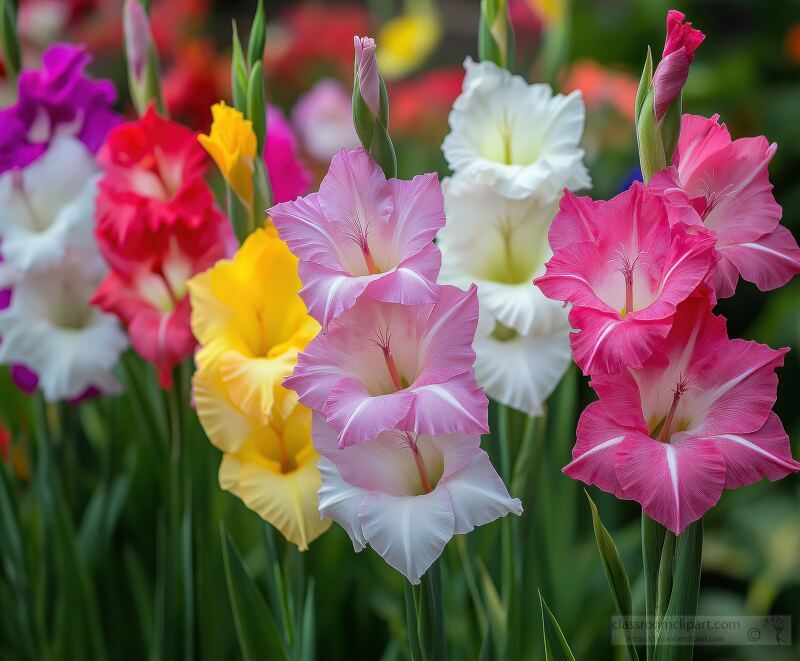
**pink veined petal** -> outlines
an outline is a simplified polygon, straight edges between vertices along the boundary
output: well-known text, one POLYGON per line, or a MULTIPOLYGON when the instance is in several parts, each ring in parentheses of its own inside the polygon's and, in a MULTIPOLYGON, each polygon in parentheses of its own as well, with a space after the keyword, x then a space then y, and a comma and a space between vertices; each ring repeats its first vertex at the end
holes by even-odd
POLYGON ((783 365, 783 358, 789 349, 774 350, 767 346, 753 341, 733 339, 721 346, 715 353, 704 356, 704 360, 697 360, 692 367, 695 373, 697 393, 691 396, 699 410, 705 409, 704 420, 695 435, 711 436, 726 433, 745 433, 757 431, 766 421, 776 400, 778 379, 775 370, 783 365))
POLYGON ((446 488, 440 486, 428 494, 410 497, 398 497, 376 492, 367 495, 359 507, 358 513, 365 540, 382 556, 387 563, 405 575, 412 584, 418 584, 421 577, 439 556, 454 533, 455 518, 450 493, 446 488))
POLYGON ((371 283, 383 276, 379 274, 354 277, 337 270, 331 270, 313 262, 301 261, 298 266, 298 273, 304 285, 299 294, 307 306, 309 314, 323 325, 323 332, 327 332, 330 322, 352 307, 371 283))
POLYGON ((428 316, 420 315, 418 326, 419 340, 417 354, 419 376, 415 382, 416 386, 440 383, 471 368, 475 360, 475 354, 472 345, 477 326, 479 309, 477 293, 477 287, 473 284, 466 293, 455 286, 443 285, 440 302, 431 307, 428 316))
POLYGON ((662 443, 641 434, 629 434, 619 446, 616 458, 616 473, 627 497, 639 502, 646 514, 676 534, 680 534, 687 526, 701 517, 719 501, 725 481, 725 460, 713 441, 701 439, 688 439, 676 444, 662 443))
POLYGON ((436 303, 441 299, 442 286, 436 283, 441 263, 441 254, 437 246, 432 243, 428 243, 417 253, 400 263, 396 268, 372 280, 366 290, 366 294, 372 298, 383 302, 417 305, 436 303))
POLYGON ((559 211, 554 218, 548 233, 548 237, 551 248, 554 252, 569 245, 586 241, 592 242, 596 241, 596 232, 592 218, 598 210, 604 203, 600 201, 595 201, 587 196, 577 196, 565 189, 560 202, 559 211))
MULTIPOLYGON (((755 283, 762 292, 781 287, 800 271, 800 249, 789 229, 779 225, 774 231, 753 241, 720 245, 719 250, 723 258, 733 265, 745 280, 755 283)), ((721 282, 722 293, 718 292, 721 297, 730 290, 721 282)), ((735 290, 735 279, 733 286, 735 290)))
POLYGON ((725 459, 726 467, 726 475, 725 488, 731 489, 746 486, 758 481, 765 477, 772 481, 780 479, 791 473, 800 470, 800 464, 793 459, 788 437, 778 416, 772 411, 764 425, 759 431, 743 434, 723 434, 708 438, 714 443, 725 459))
POLYGON ((647 427, 642 413, 641 398, 639 386, 628 370, 612 374, 593 374, 589 385, 598 395, 610 420, 621 426, 640 430, 645 434, 647 427))
MULTIPOLYGON (((298 353, 298 362, 292 374, 283 381, 283 386, 296 392, 304 405, 316 411, 321 411, 330 392, 342 376, 351 373, 332 368, 332 352, 334 360, 340 352, 320 334, 311 341, 304 351, 298 353)), ((345 356, 338 356, 344 360, 345 356)))
POLYGON ((680 93, 688 78, 690 61, 685 48, 681 47, 662 58, 653 75, 653 84, 655 91, 654 103, 656 119, 660 121, 670 106, 680 93))
POLYGON ((323 457, 318 460, 317 466, 322 479, 322 483, 318 492, 319 511, 322 518, 330 518, 344 528, 351 540, 355 551, 359 552, 365 547, 366 543, 358 516, 358 509, 368 492, 363 489, 355 487, 344 480, 334 464, 328 459, 323 457))
POLYGON ((671 328, 671 318, 651 320, 625 319, 616 314, 610 315, 586 308, 575 307, 570 310, 569 317, 570 325, 579 330, 570 334, 570 340, 575 362, 585 375, 600 373, 614 373, 626 368, 639 368, 650 357, 660 341, 664 339, 671 328))
POLYGON ((591 484, 622 499, 626 497, 616 475, 615 460, 617 450, 630 429, 620 425, 607 414, 602 403, 597 401, 588 405, 581 415, 577 429, 577 440, 572 452, 572 461, 562 469, 565 474, 586 484, 591 484))
POLYGON ((714 273, 713 285, 715 294, 719 299, 733 297, 739 278, 739 270, 733 262, 720 254, 720 258, 717 264, 714 273))
POLYGON ((319 193, 313 193, 290 202, 285 202, 275 205, 267 211, 281 238, 301 261, 312 262, 328 269, 342 271, 341 257, 336 239, 332 233, 327 219, 320 206, 319 193))
MULTIPOLYGON (((371 396, 360 381, 351 377, 345 377, 338 381, 326 399, 322 412, 326 417, 327 422, 338 431, 339 446, 343 448, 353 444, 374 439, 380 432, 396 429, 409 429, 401 422, 410 413, 415 396, 410 390, 404 390, 384 395, 371 396)), ((418 433, 438 433, 415 428, 418 433)), ((462 431, 450 428, 446 431, 462 431)))
POLYGON ((360 250, 353 239, 360 233, 367 237, 376 228, 386 223, 392 214, 394 203, 390 188, 382 171, 369 154, 360 148, 351 151, 343 150, 332 159, 330 167, 320 186, 319 193, 319 204, 329 221, 332 232, 339 245, 351 245, 354 252, 360 250))
POLYGON ((673 163, 684 179, 697 164, 702 163, 705 158, 730 144, 732 140, 725 124, 719 124, 719 115, 714 115, 710 118, 689 114, 683 114, 681 120, 681 130, 676 150, 673 156, 673 163))
POLYGON ((608 261, 601 258, 595 244, 590 242, 581 242, 567 245, 557 250, 546 264, 546 274, 533 281, 546 297, 554 300, 568 302, 574 305, 589 308, 616 315, 618 311, 612 308, 595 294, 595 287, 606 278, 609 270, 608 261))
POLYGON ((407 414, 397 428, 422 434, 435 435, 450 433, 477 434, 488 433, 488 401, 482 389, 478 385, 471 370, 452 377, 440 383, 433 382, 420 386, 412 386, 413 401, 407 414))
POLYGON ((444 202, 440 183, 436 174, 431 173, 416 176, 411 180, 390 179, 388 183, 394 201, 392 214, 387 223, 375 226, 376 248, 376 258, 385 257, 385 261, 390 264, 397 264, 417 254, 431 244, 437 233, 445 224, 444 202))
POLYGON ((455 517, 454 534, 465 534, 470 532, 477 526, 483 525, 511 513, 519 516, 523 512, 521 501, 510 496, 506 487, 494 468, 486 452, 479 450, 470 463, 454 474, 443 480, 444 486, 450 493, 455 517))

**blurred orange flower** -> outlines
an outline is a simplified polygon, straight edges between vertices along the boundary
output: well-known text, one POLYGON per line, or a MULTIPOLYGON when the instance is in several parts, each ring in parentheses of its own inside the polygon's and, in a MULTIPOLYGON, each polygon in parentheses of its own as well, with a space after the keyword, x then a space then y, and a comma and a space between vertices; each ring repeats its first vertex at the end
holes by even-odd
POLYGON ((638 84, 637 80, 627 73, 606 68, 592 60, 579 60, 573 64, 564 83, 562 91, 568 93, 574 90, 581 90, 587 107, 594 108, 605 105, 613 107, 619 114, 632 120, 634 116, 634 107, 638 84))

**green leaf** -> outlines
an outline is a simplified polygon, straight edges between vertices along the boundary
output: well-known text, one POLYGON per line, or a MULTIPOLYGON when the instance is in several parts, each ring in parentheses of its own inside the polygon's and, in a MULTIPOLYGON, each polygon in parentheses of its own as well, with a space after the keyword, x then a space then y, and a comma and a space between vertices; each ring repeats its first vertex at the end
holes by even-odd
POLYGON ((655 172, 662 170, 666 166, 666 162, 660 128, 655 116, 654 105, 654 89, 652 84, 648 89, 643 102, 637 124, 637 138, 640 162, 644 180, 646 184, 655 172))
POLYGON ((669 107, 661 120, 661 128, 662 142, 664 146, 664 152, 666 163, 670 164, 679 139, 681 125, 682 107, 682 94, 681 92, 669 107))
MULTIPOLYGON (((623 617, 630 617, 632 610, 632 604, 629 578, 617 548, 612 538, 602 523, 596 506, 587 491, 585 492, 591 511, 593 527, 596 541, 617 613, 623 617)), ((629 655, 633 661, 638 661, 638 655, 632 641, 626 637, 629 655)))
POLYGON ((263 59, 265 44, 265 15, 263 5, 263 0, 258 0, 257 9, 251 29, 248 45, 248 59, 249 65, 252 69, 257 63, 261 63, 263 59))
POLYGON ((546 661, 574 661, 575 657, 570 649, 559 624, 547 605, 540 591, 539 594, 542 617, 545 657, 546 661))
POLYGON ((653 68, 652 53, 650 47, 648 46, 646 59, 636 96, 635 103, 635 124, 638 125, 639 116, 647 93, 652 83, 653 73, 653 68))
POLYGON ((240 556, 230 536, 221 522, 220 533, 222 541, 223 555, 228 592, 243 659, 247 661, 254 661, 262 659, 283 659, 288 661, 288 653, 274 619, 267 606, 252 577, 244 566, 240 556))
POLYGON ((234 107, 245 115, 247 106, 247 93, 248 85, 247 70, 241 43, 239 39, 237 26, 235 20, 232 23, 232 42, 231 75, 232 95, 234 107))
POLYGON ((19 40, 16 27, 16 9, 13 0, 0 0, 0 40, 2 43, 3 61, 6 70, 12 77, 16 77, 19 73, 21 69, 21 61, 19 40))
MULTIPOLYGON (((688 526, 683 533, 677 537, 675 555, 674 578, 669 603, 665 613, 665 618, 679 618, 692 619, 696 614, 700 582, 703 535, 703 525, 701 519, 688 526)), ((670 645, 666 644, 659 644, 657 639, 654 655, 654 661, 691 661, 693 653, 693 644, 670 645)))
POLYGON ((404 581, 404 592, 406 632, 408 646, 408 650, 411 661, 421 661, 422 657, 420 649, 414 593, 414 589, 408 581, 404 581))
MULTIPOLYGON (((645 588, 645 613, 647 618, 655 617, 659 577, 659 568, 666 531, 664 527, 648 517, 643 510, 641 526, 643 569, 645 588)), ((654 642, 654 629, 648 628, 646 632, 647 638, 647 659, 651 659, 654 642)))

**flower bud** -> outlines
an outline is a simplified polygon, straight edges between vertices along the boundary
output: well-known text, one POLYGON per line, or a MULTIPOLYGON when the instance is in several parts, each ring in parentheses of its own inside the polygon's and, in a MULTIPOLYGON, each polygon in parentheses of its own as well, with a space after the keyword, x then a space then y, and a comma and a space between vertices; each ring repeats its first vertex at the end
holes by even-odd
POLYGON ((691 23, 684 23, 685 15, 677 10, 669 10, 667 17, 667 34, 662 59, 656 68, 653 78, 653 83, 655 90, 655 101, 654 106, 657 120, 661 121, 668 109, 678 97, 688 77, 690 65, 693 59, 695 51, 705 37, 702 32, 692 28, 691 23))
POLYGON ((130 93, 135 106, 141 116, 152 101, 162 114, 166 114, 161 91, 158 58, 151 31, 149 18, 141 0, 126 0, 123 10, 123 24, 130 93))
POLYGON ((377 43, 370 37, 362 37, 354 36, 356 74, 358 83, 359 94, 374 117, 378 115, 380 103, 380 82, 375 51, 377 43))

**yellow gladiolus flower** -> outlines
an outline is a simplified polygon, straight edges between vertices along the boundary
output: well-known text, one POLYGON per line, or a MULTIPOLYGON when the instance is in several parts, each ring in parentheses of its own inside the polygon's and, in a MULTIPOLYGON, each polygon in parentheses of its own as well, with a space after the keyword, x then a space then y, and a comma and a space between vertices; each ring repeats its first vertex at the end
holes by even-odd
POLYGON ((252 207, 253 193, 254 161, 257 148, 257 140, 250 120, 245 120, 242 113, 221 101, 211 107, 213 120, 209 135, 199 135, 198 140, 215 162, 226 181, 237 195, 248 207, 252 207))
POLYGON ((310 317, 298 293, 301 285, 297 272, 297 260, 273 228, 259 229, 249 236, 232 260, 221 260, 213 268, 192 278, 188 285, 192 308, 192 330, 200 345, 196 358, 198 368, 193 381, 196 410, 210 441, 224 453, 219 475, 221 487, 239 496, 245 504, 276 527, 291 542, 304 549, 330 525, 320 520, 316 501, 320 478, 316 465, 318 457, 311 443, 311 414, 281 382, 295 367, 298 354, 319 331, 319 324, 310 317))
POLYGON ((376 40, 378 46, 376 54, 381 74, 387 79, 396 79, 404 76, 420 67, 431 54, 438 44, 442 33, 440 22, 433 10, 422 10, 405 14, 390 20, 381 27, 376 40))

